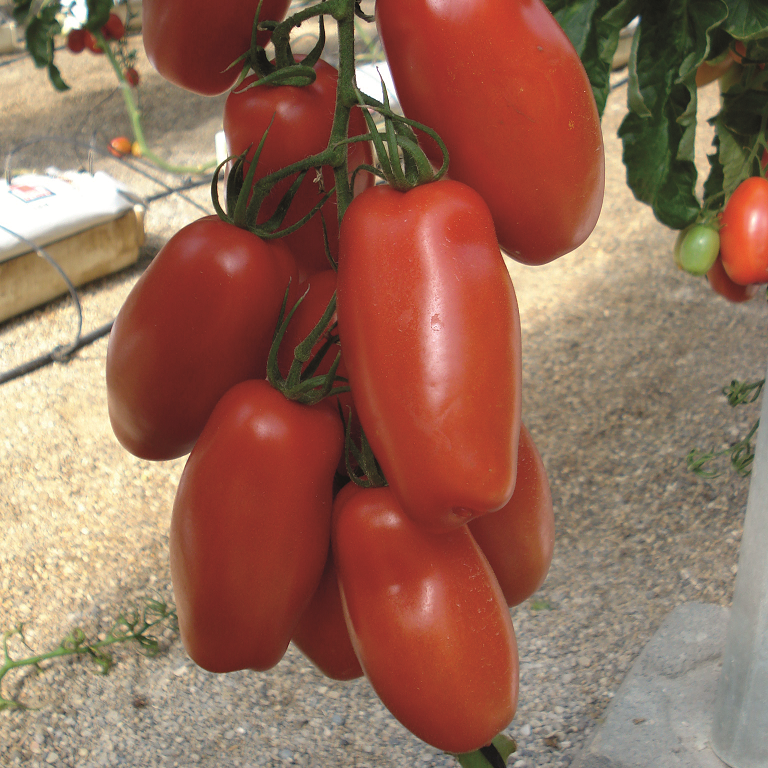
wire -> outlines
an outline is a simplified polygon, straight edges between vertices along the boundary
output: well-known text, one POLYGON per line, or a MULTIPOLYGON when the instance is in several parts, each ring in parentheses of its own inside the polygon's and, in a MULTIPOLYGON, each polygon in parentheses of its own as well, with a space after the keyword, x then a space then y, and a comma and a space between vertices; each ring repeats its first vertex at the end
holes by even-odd
POLYGON ((74 285, 62 268, 50 255, 47 251, 27 238, 0 224, 0 228, 15 238, 27 245, 41 257, 45 259, 59 274, 66 284, 76 309, 77 315, 77 329, 74 341, 69 345, 56 347, 51 354, 55 357, 58 356, 66 357, 70 352, 71 348, 77 344, 80 338, 83 324, 82 307, 78 293, 74 285))
MULTIPOLYGON (((77 314, 77 328, 74 339, 68 344, 57 346, 49 352, 4 372, 0 372, 0 385, 30 373, 54 362, 68 362, 77 351, 108 334, 111 330, 114 320, 86 334, 82 334, 83 318, 82 306, 77 289, 63 269, 45 249, 0 223, 0 228, 27 245, 56 270, 65 282, 77 314)), ((211 212, 183 192, 212 183, 213 173, 197 181, 187 178, 177 187, 172 186, 136 163, 134 158, 130 163, 118 158, 127 167, 162 187, 162 191, 144 198, 123 190, 117 190, 131 202, 148 208, 150 203, 175 194, 207 215, 211 212)), ((15 155, 24 148, 38 143, 52 141, 59 143, 65 141, 71 144, 75 150, 83 150, 88 152, 88 172, 93 175, 93 162, 95 153, 111 159, 103 149, 92 141, 87 143, 70 137, 40 135, 28 138, 11 149, 5 158, 5 178, 10 186, 12 179, 12 162, 15 155)))

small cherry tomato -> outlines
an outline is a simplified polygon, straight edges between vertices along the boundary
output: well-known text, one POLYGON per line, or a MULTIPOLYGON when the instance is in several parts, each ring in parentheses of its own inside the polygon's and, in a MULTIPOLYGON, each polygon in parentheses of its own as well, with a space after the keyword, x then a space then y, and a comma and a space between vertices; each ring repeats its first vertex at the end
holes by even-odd
POLYGON ((67 37, 67 47, 71 52, 76 54, 81 52, 84 50, 86 43, 86 30, 80 28, 78 29, 74 29, 70 31, 67 37))
POLYGON ((131 146, 131 154, 135 157, 141 157, 143 153, 142 152, 141 146, 138 141, 134 141, 131 146))
POLYGON ((720 253, 724 269, 732 281, 743 286, 768 282, 768 180, 762 177, 750 177, 741 182, 728 200, 720 218, 720 253))
POLYGON ((696 223, 680 231, 677 238, 674 249, 674 260, 679 268, 691 274, 698 276, 705 275, 713 265, 718 255, 720 248, 720 237, 717 229, 706 224, 696 223))
POLYGON ((140 77, 138 72, 135 68, 131 67, 126 69, 124 73, 124 77, 125 79, 131 87, 135 87, 139 85, 140 77))
POLYGON ((130 139, 124 136, 120 136, 112 139, 109 143, 108 148, 111 154, 117 157, 121 157, 132 153, 132 143, 130 139))
POLYGON ((118 40, 124 36, 125 32, 125 26, 121 18, 117 15, 113 13, 110 13, 106 24, 102 27, 101 32, 107 40, 118 40))
POLYGON ((85 42, 85 46, 88 50, 97 55, 104 54, 104 51, 101 46, 91 31, 85 30, 84 40, 85 42))

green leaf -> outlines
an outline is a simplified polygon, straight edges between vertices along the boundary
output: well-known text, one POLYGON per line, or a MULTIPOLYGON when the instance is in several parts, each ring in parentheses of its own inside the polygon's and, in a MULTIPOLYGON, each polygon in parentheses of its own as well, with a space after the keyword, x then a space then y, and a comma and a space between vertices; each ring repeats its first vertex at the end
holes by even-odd
POLYGON ((723 204, 727 198, 744 179, 751 175, 749 160, 751 147, 745 145, 736 134, 729 130, 719 117, 715 122, 715 127, 719 148, 719 163, 722 169, 723 178, 722 187, 725 194, 723 204))
POLYGON ((621 30, 629 24, 637 15, 643 4, 643 0, 546 0, 546 4, 573 44, 582 61, 592 86, 599 113, 602 115, 610 89, 610 79, 613 57, 618 46, 621 30))
POLYGON ((708 161, 710 165, 710 173, 704 185, 704 203, 705 207, 717 210, 721 208, 724 201, 724 169, 719 155, 720 149, 719 139, 716 133, 713 139, 713 146, 715 151, 707 156, 708 161))
POLYGON ((735 38, 745 40, 751 38, 765 37, 768 33, 768 5, 762 0, 725 0, 728 10, 728 16, 723 28, 735 38))
POLYGON ((88 19, 85 28, 92 31, 99 31, 106 23, 113 6, 113 0, 87 0, 86 4, 88 12, 88 19))
POLYGON ((63 79, 58 68, 51 62, 48 66, 48 71, 49 77, 56 90, 60 92, 66 91, 70 88, 63 79))
POLYGON ((695 69, 710 53, 712 32, 722 21, 727 11, 724 0, 699 0, 695 3, 678 1, 674 3, 652 3, 645 10, 635 35, 629 65, 628 113, 618 131, 623 143, 623 157, 627 172, 627 181, 637 199, 650 205, 659 221, 674 229, 681 229, 694 221, 700 212, 700 204, 695 194, 697 175, 694 147, 696 124, 697 95, 695 83, 695 69))
POLYGON ((53 38, 61 32, 61 26, 55 15, 56 9, 52 6, 46 6, 41 9, 39 14, 28 22, 26 33, 26 43, 27 49, 37 67, 46 67, 53 61, 54 53, 53 38))
POLYGON ((13 19, 19 24, 24 24, 31 11, 32 0, 14 0, 13 19))
POLYGON ((596 10, 600 4, 600 0, 575 0, 571 3, 566 0, 545 0, 546 5, 570 40, 580 57, 582 56, 596 10))

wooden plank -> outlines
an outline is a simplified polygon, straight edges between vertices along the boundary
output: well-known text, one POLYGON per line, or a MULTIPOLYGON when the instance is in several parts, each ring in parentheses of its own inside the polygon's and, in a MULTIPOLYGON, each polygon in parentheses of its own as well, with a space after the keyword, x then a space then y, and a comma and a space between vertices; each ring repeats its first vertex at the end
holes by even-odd
MULTIPOLYGON (((127 267, 137 261, 140 247, 144 243, 143 209, 138 207, 120 217, 45 246, 45 250, 62 269, 76 287, 127 267)), ((15 257, 0 264, 0 322, 48 302, 69 292, 66 284, 54 267, 33 251, 15 257)))

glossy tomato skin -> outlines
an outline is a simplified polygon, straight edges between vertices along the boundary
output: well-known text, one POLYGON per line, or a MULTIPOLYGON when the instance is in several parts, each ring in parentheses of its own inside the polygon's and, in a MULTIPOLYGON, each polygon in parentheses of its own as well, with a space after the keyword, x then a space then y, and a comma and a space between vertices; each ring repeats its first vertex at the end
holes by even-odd
POLYGON ((218 400, 236 383, 251 378, 265 377, 266 361, 286 288, 297 281, 296 261, 281 242, 267 242, 212 215, 190 223, 166 243, 130 292, 112 327, 107 354, 106 375, 109 415, 116 438, 130 452, 143 459, 162 460, 179 457, 190 451, 218 400))
POLYGON ((473 751, 489 743, 515 717, 518 689, 518 659, 514 630, 503 594, 488 564, 465 525, 437 535, 414 523, 402 510, 389 488, 374 488, 338 498, 334 504, 332 543, 347 624, 357 656, 369 681, 385 706, 411 733, 440 750, 456 753, 473 751))
POLYGON ((329 678, 343 681, 355 679, 362 676, 363 672, 352 645, 344 616, 336 570, 331 551, 317 589, 309 605, 302 615, 293 634, 292 643, 329 678))
POLYGON ((187 652, 198 665, 211 672, 228 672, 244 668, 269 669, 282 658, 295 628, 319 584, 329 549, 333 475, 343 446, 343 430, 336 415, 324 409, 312 409, 287 399, 264 380, 249 380, 232 387, 217 404, 182 473, 174 504, 170 529, 170 563, 181 636, 187 652))
POLYGON ((740 285, 768 283, 768 180, 762 177, 750 177, 742 182, 731 195, 721 215, 720 222, 720 253, 724 269, 732 281, 740 285))
POLYGON ((535 593, 543 583, 551 563, 554 549, 555 527, 552 498, 544 464, 529 431, 521 424, 518 454, 517 477, 514 493, 508 504, 499 511, 471 520, 467 526, 489 562, 510 607, 518 605, 535 593))
MULTIPOLYGON (((322 59, 315 66, 316 80, 309 86, 261 86, 246 88, 257 79, 253 75, 228 96, 224 107, 223 126, 230 153, 238 156, 251 147, 248 157, 252 157, 265 131, 269 130, 258 165, 257 179, 324 150, 329 142, 335 108, 338 71, 322 59)), ((325 250, 321 218, 317 214, 296 232, 282 238, 296 256, 301 278, 331 268, 325 250)), ((284 221, 284 227, 297 222, 317 205, 324 196, 311 170, 305 178, 284 221)), ((327 229, 331 255, 336 260, 338 252, 338 228, 336 199, 334 194, 324 205, 322 211, 327 229)), ((293 182, 292 177, 280 182, 263 203, 258 222, 266 221, 274 212, 280 200, 293 182)), ((370 145, 366 142, 351 144, 347 155, 351 173, 359 164, 372 163, 370 145)), ((354 109, 350 117, 349 136, 360 135, 368 132, 361 110, 354 109)), ((367 173, 359 173, 355 179, 356 192, 372 185, 373 177, 367 173)), ((325 166, 322 173, 324 189, 331 190, 335 185, 332 168, 325 166)))
POLYGON ((594 228, 602 206, 604 186, 604 151, 599 118, 588 77, 570 41, 540 0, 376 0, 376 19, 400 103, 406 115, 436 130, 446 144, 450 155, 449 176, 476 188, 491 208, 500 244, 511 257, 526 264, 545 264, 583 243, 594 228))
POLYGON ((436 530, 459 526, 472 517, 499 509, 509 501, 515 484, 521 401, 521 348, 519 315, 514 289, 497 244, 489 210, 476 191, 456 181, 438 181, 401 193, 384 184, 365 191, 347 209, 341 231, 337 297, 339 332, 358 418, 391 488, 406 512, 420 523, 436 530))
MULTIPOLYGON (((250 47, 252 26, 260 0, 224 0, 215 3, 204 0, 144 0, 142 7, 142 30, 144 46, 148 58, 160 75, 173 84, 202 95, 215 95, 223 93, 233 86, 240 72, 240 67, 229 66, 250 47)), ((291 0, 263 0, 260 19, 278 21, 284 19, 291 0)), ((270 37, 270 33, 260 32, 257 39, 260 45, 266 45, 270 37)))
POLYGON ((757 293, 758 285, 751 285, 743 286, 733 282, 724 269, 721 257, 719 255, 714 264, 706 274, 707 280, 714 291, 728 300, 734 303, 741 303, 750 299, 757 293))

